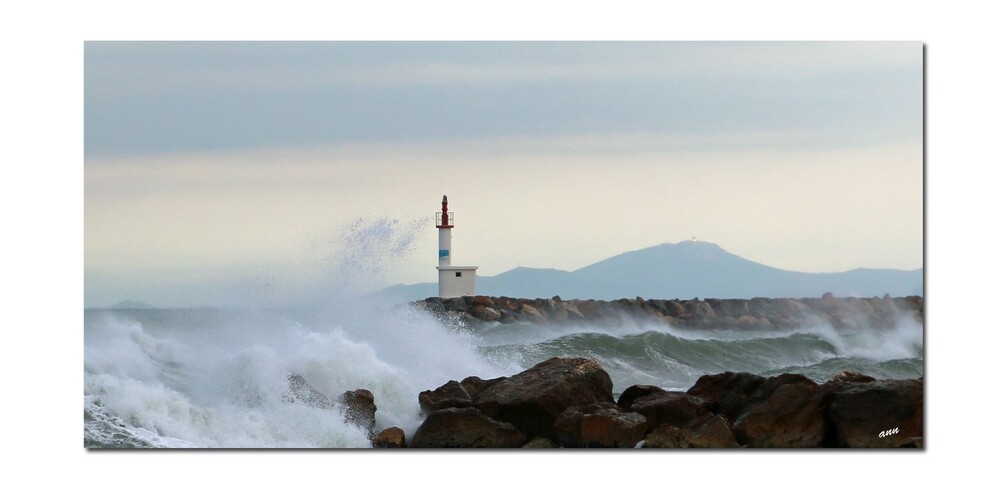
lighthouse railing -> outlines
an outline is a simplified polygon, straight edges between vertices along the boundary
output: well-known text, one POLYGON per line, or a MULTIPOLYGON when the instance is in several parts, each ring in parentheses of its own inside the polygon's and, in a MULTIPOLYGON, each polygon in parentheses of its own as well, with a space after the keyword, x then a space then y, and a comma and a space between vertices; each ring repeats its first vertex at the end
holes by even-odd
MULTIPOLYGON (((435 212, 435 226, 444 226, 443 212, 435 212)), ((449 211, 447 214, 446 226, 454 226, 454 219, 453 212, 449 211)))

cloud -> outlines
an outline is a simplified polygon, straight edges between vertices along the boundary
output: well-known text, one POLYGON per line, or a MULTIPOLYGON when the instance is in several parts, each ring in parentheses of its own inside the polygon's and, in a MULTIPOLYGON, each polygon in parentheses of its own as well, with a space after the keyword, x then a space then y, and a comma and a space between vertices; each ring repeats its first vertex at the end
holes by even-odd
POLYGON ((509 135, 651 132, 691 134, 779 129, 814 128, 857 143, 903 138, 922 132, 922 48, 916 43, 184 43, 86 44, 85 77, 85 151, 88 156, 382 141, 458 140, 509 135), (865 130, 863 121, 871 121, 873 128, 865 130))

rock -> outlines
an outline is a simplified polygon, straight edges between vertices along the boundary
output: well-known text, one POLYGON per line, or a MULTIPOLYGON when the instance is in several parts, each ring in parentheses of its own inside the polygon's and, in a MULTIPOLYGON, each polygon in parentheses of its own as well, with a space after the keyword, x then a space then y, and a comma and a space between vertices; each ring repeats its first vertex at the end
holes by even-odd
POLYGON ((410 444, 410 448, 519 448, 526 443, 527 437, 510 424, 492 419, 475 408, 448 408, 432 412, 416 431, 410 444))
POLYGON ((453 407, 468 407, 473 406, 474 398, 488 387, 503 380, 504 377, 494 379, 484 380, 471 375, 460 382, 452 380, 432 391, 424 391, 419 394, 418 399, 422 411, 427 414, 433 411, 453 407))
POLYGON ((517 299, 505 297, 470 296, 449 299, 429 298, 415 303, 445 322, 469 324, 482 321, 506 324, 519 321, 539 323, 632 318, 651 321, 656 320, 682 328, 699 329, 725 329, 751 331, 769 330, 778 331, 798 328, 812 318, 826 321, 837 328, 850 330, 892 327, 900 320, 911 318, 922 324, 924 300, 917 296, 898 298, 838 298, 827 292, 822 298, 776 299, 757 297, 746 300, 736 299, 646 300, 641 297, 611 301, 546 299, 517 299))
POLYGON ((595 448, 632 448, 643 438, 647 428, 647 418, 637 413, 624 413, 613 403, 602 402, 583 406, 570 407, 561 414, 553 426, 560 445, 566 447, 595 448))
POLYGON ((511 423, 530 437, 544 437, 555 439, 553 426, 560 414, 568 408, 601 402, 614 403, 611 378, 597 361, 583 358, 565 358, 555 357, 538 364, 529 369, 491 385, 479 394, 475 400, 475 406, 492 418, 511 423))
POLYGON ((847 371, 841 371, 827 382, 831 383, 841 382, 852 383, 875 382, 877 379, 859 372, 847 371))
POLYGON ((335 401, 313 387, 301 376, 297 374, 289 374, 287 379, 289 391, 280 397, 286 403, 300 403, 314 408, 325 409, 337 409, 341 403, 345 407, 344 418, 347 422, 356 425, 366 430, 368 434, 374 432, 376 407, 372 393, 365 389, 360 389, 346 392, 335 401))
POLYGON ((485 321, 498 321, 501 317, 501 312, 491 307, 481 306, 483 305, 477 305, 472 312, 473 316, 480 320, 485 321))
POLYGON ((632 404, 636 399, 653 394, 666 392, 664 390, 656 386, 650 385, 633 385, 626 389, 620 396, 616 404, 623 410, 629 410, 632 404))
POLYGON ((469 303, 476 305, 481 305, 485 307, 490 308, 495 307, 495 304, 493 300, 487 296, 481 295, 473 296, 468 298, 469 303))
POLYGON ((680 427, 692 420, 709 412, 710 402, 700 397, 689 395, 683 392, 660 392, 638 398, 632 404, 629 410, 644 415, 648 423, 648 428, 652 429, 664 424, 680 427))
POLYGON ((336 409, 338 404, 327 396, 310 385, 306 381, 301 375, 290 373, 287 378, 288 386, 288 391, 281 396, 282 401, 288 403, 300 403, 314 408, 325 409, 336 409))
POLYGON ((567 320, 581 321, 585 319, 584 315, 579 310, 575 300, 570 302, 565 302, 561 303, 557 306, 559 310, 557 315, 567 320))
POLYGON ((357 389, 357 390, 345 392, 339 399, 340 403, 344 405, 346 409, 344 416, 346 420, 363 428, 369 433, 373 433, 375 425, 375 421, 376 407, 373 394, 369 391, 365 389, 357 389))
POLYGON ((783 374, 768 379, 749 397, 750 402, 734 422, 732 428, 738 441, 750 447, 769 448, 802 448, 822 446, 826 433, 824 392, 815 382, 803 376, 795 374, 783 374))
POLYGON ((418 396, 419 403, 422 411, 427 414, 437 410, 455 407, 471 407, 473 402, 468 392, 463 388, 459 382, 453 380, 431 391, 423 391, 418 396))
POLYGON ((765 382, 766 378, 748 373, 725 372, 720 374, 702 376, 686 393, 704 398, 712 403, 711 412, 724 414, 727 419, 732 422, 739 416, 749 403, 749 396, 765 382))
POLYGON ((468 308, 464 298, 460 297, 455 297, 457 298, 452 298, 443 300, 444 308, 448 311, 463 312, 467 312, 468 308))
POLYGON ((923 385, 920 379, 886 380, 862 383, 842 383, 833 385, 835 389, 827 411, 828 418, 834 429, 836 447, 899 447, 911 439, 923 436, 923 385))
POLYGON ((406 446, 405 433, 400 427, 390 427, 380 432, 372 438, 372 448, 405 448, 406 446))
POLYGON ((523 304, 520 310, 526 319, 539 323, 547 321, 545 317, 537 308, 528 304, 523 304))
POLYGON ((642 444, 642 448, 738 448, 739 446, 724 416, 708 413, 700 417, 695 418, 681 428, 666 424, 659 427, 649 434, 642 444))
POLYGON ((470 376, 463 379, 460 383, 461 386, 473 399, 480 394, 487 388, 503 381, 507 378, 505 377, 500 377, 492 379, 482 379, 476 376, 470 376))
POLYGON ((543 449, 556 448, 559 446, 547 438, 539 437, 533 439, 526 444, 520 448, 543 449))
POLYGON ((516 315, 509 309, 501 308, 500 313, 501 311, 501 317, 499 321, 503 324, 509 324, 517 321, 516 315))

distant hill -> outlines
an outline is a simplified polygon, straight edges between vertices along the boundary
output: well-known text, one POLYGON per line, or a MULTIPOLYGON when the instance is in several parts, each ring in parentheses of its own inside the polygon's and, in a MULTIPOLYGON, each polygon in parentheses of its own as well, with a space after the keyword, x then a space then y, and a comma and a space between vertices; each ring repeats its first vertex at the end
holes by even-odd
MULTIPOLYGON (((609 300, 638 296, 651 299, 786 297, 818 297, 827 292, 840 296, 857 297, 923 295, 923 270, 866 269, 862 268, 837 273, 809 273, 788 271, 760 264, 730 253, 713 243, 697 241, 684 241, 676 244, 663 244, 618 255, 571 272, 552 269, 516 268, 495 276, 477 277, 477 293, 482 295, 530 298, 560 296, 566 299, 600 299, 609 300)), ((402 300, 412 300, 435 296, 438 287, 434 282, 390 287, 375 293, 402 300)))
POLYGON ((137 301, 129 300, 124 300, 109 307, 109 309, 154 309, 155 306, 145 303, 137 301))

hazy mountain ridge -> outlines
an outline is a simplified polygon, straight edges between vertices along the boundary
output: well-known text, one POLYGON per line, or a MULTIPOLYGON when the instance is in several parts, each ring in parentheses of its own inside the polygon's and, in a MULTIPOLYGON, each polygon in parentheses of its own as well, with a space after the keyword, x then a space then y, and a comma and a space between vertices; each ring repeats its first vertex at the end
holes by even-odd
POLYGON ((138 301, 128 299, 119 302, 106 308, 110 309, 153 309, 157 307, 140 301, 138 301))
MULTIPOLYGON (((923 269, 905 270, 859 268, 843 272, 810 273, 789 271, 764 265, 727 252, 716 244, 698 241, 684 241, 674 244, 664 244, 620 254, 573 271, 519 267, 494 276, 478 277, 477 293, 481 295, 533 298, 559 296, 566 298, 610 300, 637 296, 655 299, 785 297, 818 297, 827 292, 840 296, 861 297, 923 295, 923 269)), ((437 295, 437 284, 433 282, 410 285, 394 285, 376 293, 403 299, 415 300, 437 295)))

